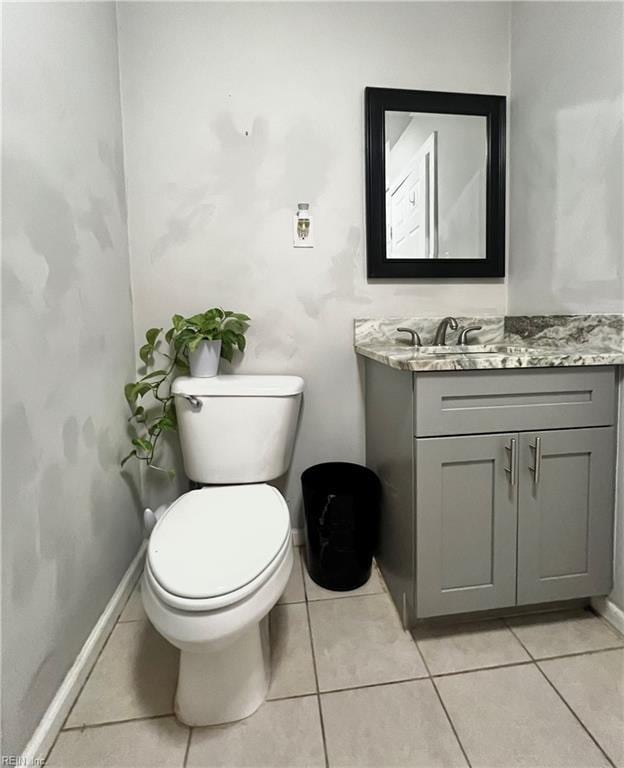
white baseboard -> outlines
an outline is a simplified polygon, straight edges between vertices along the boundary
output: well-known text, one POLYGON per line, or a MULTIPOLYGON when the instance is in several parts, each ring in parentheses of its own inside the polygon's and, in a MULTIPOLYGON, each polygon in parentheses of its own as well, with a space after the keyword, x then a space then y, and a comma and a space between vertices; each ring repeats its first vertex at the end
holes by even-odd
POLYGON ((304 528, 292 528, 292 538, 294 546, 303 546, 304 542, 304 528))
POLYGON ((605 597, 591 598, 591 607, 616 629, 624 635, 624 611, 612 601, 605 597))
POLYGON ((47 755, 97 659, 99 654, 123 609, 142 571, 146 542, 144 541, 87 639, 32 736, 23 753, 21 765, 34 765, 36 760, 45 760, 47 755))

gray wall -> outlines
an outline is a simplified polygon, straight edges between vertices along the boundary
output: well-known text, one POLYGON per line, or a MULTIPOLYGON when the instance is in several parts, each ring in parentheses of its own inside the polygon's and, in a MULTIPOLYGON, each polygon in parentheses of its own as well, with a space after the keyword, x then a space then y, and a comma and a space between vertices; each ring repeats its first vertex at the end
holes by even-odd
POLYGON ((511 25, 510 232, 509 313, 574 312, 621 312, 624 304, 623 212, 623 75, 624 5, 620 2, 513 2, 511 25))
MULTIPOLYGON (((560 3, 513 2, 511 25, 511 164, 509 313, 624 312, 623 166, 624 6, 621 2, 560 3)), ((616 579, 612 599, 624 610, 624 435, 621 430, 616 523, 616 579)), ((624 392, 620 386, 620 408, 624 413, 624 392)))
MULTIPOLYGON (((363 93, 365 85, 507 94, 509 78, 509 8, 499 3, 184 3, 128 3, 119 5, 121 66, 135 316, 137 340, 149 326, 167 324, 173 312, 192 313, 216 304, 247 312, 254 319, 241 371, 298 373, 306 379, 305 406, 287 491, 295 523, 299 523, 299 474, 309 464, 332 459, 362 460, 364 455, 362 380, 352 347, 353 318, 393 314, 503 313, 507 302, 505 281, 436 282, 366 281, 364 255, 364 136, 363 93), (300 200, 312 203, 316 245, 312 250, 292 249, 292 217, 300 200)), ((176 490, 159 489, 160 499, 176 490)))
POLYGON ((126 413, 120 386, 133 374, 133 347, 121 133, 115 7, 112 3, 46 4, 4 4, 3 47, 3 349, 2 626, 3 754, 17 754, 25 745, 140 544, 140 526, 132 491, 119 474, 118 458, 123 447, 126 413))

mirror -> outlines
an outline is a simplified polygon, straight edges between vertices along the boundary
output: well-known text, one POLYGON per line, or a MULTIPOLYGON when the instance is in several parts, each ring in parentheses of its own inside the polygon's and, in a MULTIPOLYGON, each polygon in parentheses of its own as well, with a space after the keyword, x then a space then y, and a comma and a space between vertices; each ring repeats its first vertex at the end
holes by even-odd
POLYGON ((504 275, 505 195, 505 97, 366 88, 367 139, 367 211, 368 277, 499 277, 504 275))
POLYGON ((386 241, 387 258, 419 259, 452 258, 485 259, 487 142, 487 122, 484 116, 435 114, 386 111, 385 115, 386 241))

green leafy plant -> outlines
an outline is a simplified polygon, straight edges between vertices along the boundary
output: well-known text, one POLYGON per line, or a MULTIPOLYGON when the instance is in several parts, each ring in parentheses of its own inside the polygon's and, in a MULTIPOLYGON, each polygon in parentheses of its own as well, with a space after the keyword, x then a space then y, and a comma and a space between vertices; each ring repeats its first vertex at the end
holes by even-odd
POLYGON ((245 334, 249 326, 250 319, 247 315, 217 308, 186 318, 177 314, 172 317, 172 326, 164 334, 162 328, 150 328, 145 335, 146 343, 140 347, 139 358, 146 371, 138 380, 125 385, 124 394, 131 410, 129 421, 136 435, 131 440, 133 448, 121 463, 122 468, 132 457, 142 461, 150 468, 173 475, 174 470, 161 467, 155 464, 156 449, 162 433, 177 431, 177 417, 174 397, 171 393, 171 381, 178 375, 189 373, 189 353, 194 352, 203 341, 221 341, 221 357, 231 362, 236 347, 242 353, 245 348, 245 334))
POLYGON ((167 333, 165 338, 168 342, 172 342, 176 352, 181 353, 194 352, 203 341, 222 341, 221 357, 231 362, 235 346, 243 353, 245 346, 245 336, 250 318, 244 314, 213 308, 203 313, 195 315, 189 318, 185 318, 180 315, 174 315, 172 319, 173 326, 167 333))

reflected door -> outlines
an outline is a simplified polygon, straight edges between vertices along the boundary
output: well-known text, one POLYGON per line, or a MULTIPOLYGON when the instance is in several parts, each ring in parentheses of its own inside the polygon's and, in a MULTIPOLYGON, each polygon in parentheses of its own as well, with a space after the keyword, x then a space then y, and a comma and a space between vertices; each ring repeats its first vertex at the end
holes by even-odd
POLYGON ((389 225, 389 258, 404 259, 413 259, 434 258, 436 254, 436 204, 435 159, 436 136, 434 131, 427 139, 391 182, 387 194, 387 203, 386 208, 389 225))

